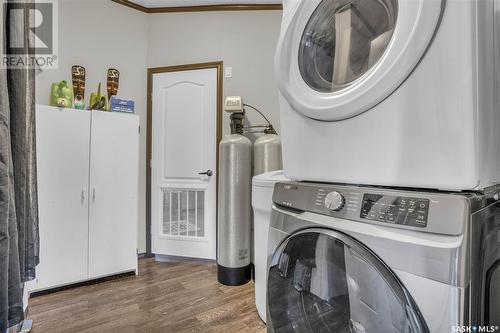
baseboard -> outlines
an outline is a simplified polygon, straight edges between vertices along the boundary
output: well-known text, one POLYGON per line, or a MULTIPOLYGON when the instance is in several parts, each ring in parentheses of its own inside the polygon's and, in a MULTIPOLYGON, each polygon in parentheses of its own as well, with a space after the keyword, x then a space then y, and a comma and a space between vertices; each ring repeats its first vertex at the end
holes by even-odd
POLYGON ((37 297, 57 292, 70 289, 97 284, 109 281, 125 278, 136 275, 136 271, 127 272, 95 279, 76 283, 62 286, 44 290, 32 292, 30 294, 30 298, 37 297))
POLYGON ((155 254, 157 255, 153 255, 153 256, 157 262, 190 262, 209 263, 215 263, 216 261, 217 260, 194 258, 177 256, 161 255, 155 254))

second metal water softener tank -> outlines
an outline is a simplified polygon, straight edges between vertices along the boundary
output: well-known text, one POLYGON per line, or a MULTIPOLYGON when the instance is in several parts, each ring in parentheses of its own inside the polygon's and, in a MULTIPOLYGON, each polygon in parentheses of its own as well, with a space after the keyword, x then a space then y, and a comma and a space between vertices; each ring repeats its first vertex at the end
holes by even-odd
POLYGON ((254 147, 254 175, 258 175, 264 173, 282 169, 282 155, 281 140, 279 136, 275 134, 267 134, 255 140, 254 147))
POLYGON ((250 239, 252 217, 251 212, 251 188, 252 142, 247 138, 238 134, 232 134, 223 138, 219 146, 219 188, 218 211, 218 249, 217 253, 218 275, 218 281, 223 284, 232 286, 246 284, 251 278, 250 239))

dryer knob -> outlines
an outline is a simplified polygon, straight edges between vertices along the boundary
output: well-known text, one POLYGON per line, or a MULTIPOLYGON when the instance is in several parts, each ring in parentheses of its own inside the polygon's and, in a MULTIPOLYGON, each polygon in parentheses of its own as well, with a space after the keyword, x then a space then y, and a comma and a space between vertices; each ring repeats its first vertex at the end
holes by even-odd
POLYGON ((344 206, 345 202, 344 196, 340 193, 335 191, 328 193, 325 199, 325 206, 329 209, 333 211, 337 211, 341 210, 344 206))

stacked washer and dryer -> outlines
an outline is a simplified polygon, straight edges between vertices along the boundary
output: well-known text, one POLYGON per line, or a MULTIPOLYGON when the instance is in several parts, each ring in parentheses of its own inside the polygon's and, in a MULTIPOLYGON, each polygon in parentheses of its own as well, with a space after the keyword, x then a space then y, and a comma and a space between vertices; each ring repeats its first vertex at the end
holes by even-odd
POLYGON ((285 0, 281 35, 276 56, 276 73, 280 89, 281 129, 285 175, 294 181, 278 183, 274 189, 268 248, 267 315, 268 332, 348 332, 352 333, 427 332, 500 331, 500 189, 500 115, 498 31, 499 7, 497 0, 285 0))

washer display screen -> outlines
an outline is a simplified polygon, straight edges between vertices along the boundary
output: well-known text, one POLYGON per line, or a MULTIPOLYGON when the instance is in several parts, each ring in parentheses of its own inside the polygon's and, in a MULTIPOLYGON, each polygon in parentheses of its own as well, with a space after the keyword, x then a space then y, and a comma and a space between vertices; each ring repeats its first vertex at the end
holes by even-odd
POLYGON ((426 199, 408 197, 390 196, 375 194, 364 194, 360 216, 361 218, 371 220, 388 223, 418 227, 427 227, 430 200, 426 199))

